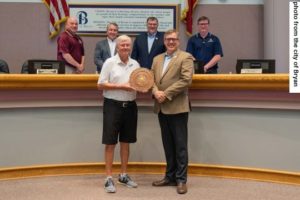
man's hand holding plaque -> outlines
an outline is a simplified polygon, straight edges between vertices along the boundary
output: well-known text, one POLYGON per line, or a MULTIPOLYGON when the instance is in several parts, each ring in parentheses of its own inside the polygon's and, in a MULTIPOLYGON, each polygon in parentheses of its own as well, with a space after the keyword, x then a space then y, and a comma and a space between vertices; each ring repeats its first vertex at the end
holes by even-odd
POLYGON ((146 92, 153 86, 154 82, 154 78, 153 73, 149 70, 145 68, 138 68, 131 73, 129 82, 131 87, 133 87, 136 91, 145 93, 146 92))

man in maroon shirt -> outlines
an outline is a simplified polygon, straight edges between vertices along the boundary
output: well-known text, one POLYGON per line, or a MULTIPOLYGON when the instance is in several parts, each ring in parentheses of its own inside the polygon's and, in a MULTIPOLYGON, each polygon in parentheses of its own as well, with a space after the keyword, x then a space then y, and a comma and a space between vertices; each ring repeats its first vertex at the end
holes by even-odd
POLYGON ((78 24, 77 19, 73 17, 69 17, 66 22, 65 29, 58 38, 57 43, 57 59, 65 62, 66 66, 66 73, 76 73, 78 74, 83 73, 84 69, 84 48, 82 39, 76 34, 76 33, 78 29, 78 24))

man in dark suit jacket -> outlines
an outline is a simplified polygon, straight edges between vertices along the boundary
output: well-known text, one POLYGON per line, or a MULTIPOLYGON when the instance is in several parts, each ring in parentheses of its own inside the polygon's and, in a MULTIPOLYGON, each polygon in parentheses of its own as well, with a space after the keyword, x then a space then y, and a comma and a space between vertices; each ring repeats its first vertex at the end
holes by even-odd
POLYGON ((152 93, 155 99, 154 112, 158 114, 159 124, 160 124, 162 140, 167 164, 165 175, 163 179, 152 183, 153 186, 173 186, 177 185, 177 192, 184 195, 187 191, 187 182, 188 156, 187 140, 188 136, 187 130, 188 116, 190 109, 188 94, 188 88, 192 81, 193 71, 193 59, 192 55, 179 49, 179 36, 177 30, 170 30, 165 33, 164 39, 164 43, 167 49, 166 52, 155 57, 153 61, 152 69, 154 76, 154 83, 152 93))
POLYGON ((100 73, 102 68, 102 66, 106 59, 107 59, 115 55, 116 52, 115 49, 116 44, 115 39, 117 38, 118 34, 118 25, 115 23, 109 23, 107 26, 107 38, 101 41, 97 42, 94 54, 94 62, 97 67, 97 72, 100 73))
POLYGON ((152 65, 153 59, 155 56, 161 53, 165 52, 165 47, 163 41, 163 33, 157 31, 158 25, 158 19, 155 17, 149 17, 147 20, 147 32, 141 34, 137 36, 134 42, 133 49, 131 56, 134 59, 138 61, 141 67, 144 67, 150 69, 152 65))

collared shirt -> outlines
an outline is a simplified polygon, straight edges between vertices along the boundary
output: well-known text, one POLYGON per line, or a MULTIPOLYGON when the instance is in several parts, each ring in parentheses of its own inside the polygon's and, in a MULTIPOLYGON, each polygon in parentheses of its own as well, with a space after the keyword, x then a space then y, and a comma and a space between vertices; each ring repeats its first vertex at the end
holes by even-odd
POLYGON ((148 53, 150 53, 152 46, 156 37, 156 33, 152 34, 148 33, 147 35, 148 35, 147 39, 148 45, 148 53))
MULTIPOLYGON (((123 63, 120 58, 118 54, 116 54, 116 55, 106 60, 103 65, 101 73, 98 80, 98 84, 104 83, 108 83, 121 84, 128 83, 131 73, 136 69, 140 67, 140 66, 137 61, 134 60, 130 58, 129 59, 127 64, 123 63)), ((116 90, 103 90, 103 96, 106 98, 112 99, 120 101, 132 101, 136 99, 136 92, 134 91, 116 90)))
POLYGON ((113 57, 115 55, 116 51, 115 52, 116 48, 116 40, 111 40, 111 39, 107 37, 108 45, 109 43, 110 53, 111 57, 113 57))
POLYGON ((167 69, 170 62, 173 57, 174 54, 171 55, 165 54, 164 64, 163 67, 162 74, 164 74, 166 70, 167 69))
MULTIPOLYGON (((199 33, 190 38, 188 41, 187 47, 186 51, 192 54, 195 59, 198 60, 203 61, 205 64, 209 62, 215 55, 219 55, 223 58, 223 53, 221 44, 219 38, 214 35, 210 33, 208 33, 206 37, 202 38, 199 33)), ((217 64, 211 68, 211 70, 219 68, 217 64)))
POLYGON ((68 53, 73 57, 73 59, 80 63, 83 61, 81 60, 85 53, 84 52, 84 47, 82 39, 77 34, 73 34, 69 32, 65 31, 61 33, 57 40, 57 60, 64 61, 70 66, 74 68, 76 68, 76 67, 72 65, 65 60, 63 56, 63 54, 68 53))

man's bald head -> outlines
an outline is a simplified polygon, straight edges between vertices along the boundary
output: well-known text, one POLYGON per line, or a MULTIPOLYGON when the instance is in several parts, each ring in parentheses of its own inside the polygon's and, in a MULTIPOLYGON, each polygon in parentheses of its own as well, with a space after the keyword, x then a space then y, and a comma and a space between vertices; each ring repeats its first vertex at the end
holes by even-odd
POLYGON ((76 18, 74 17, 68 17, 66 22, 65 29, 70 32, 75 33, 77 32, 78 28, 78 22, 76 18))

